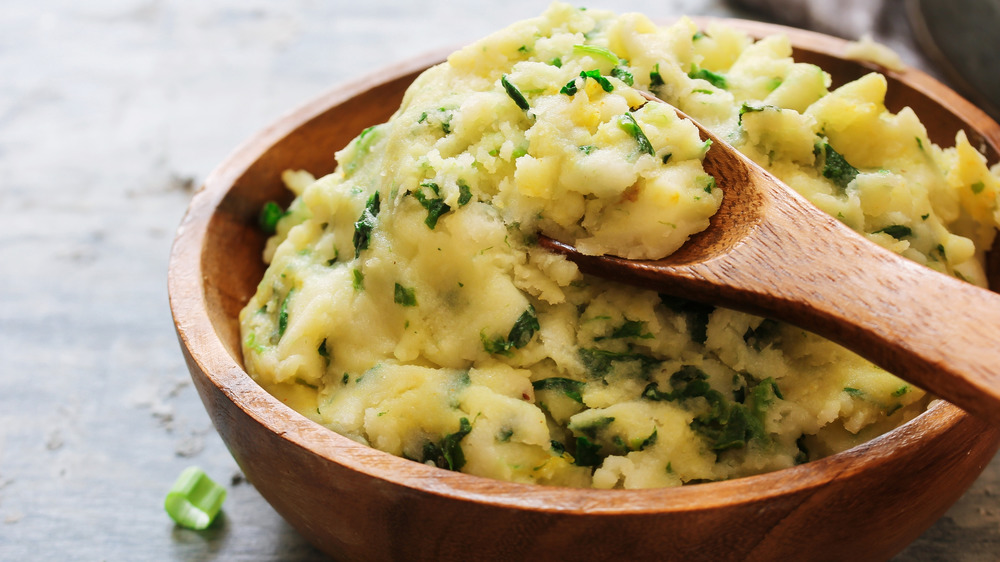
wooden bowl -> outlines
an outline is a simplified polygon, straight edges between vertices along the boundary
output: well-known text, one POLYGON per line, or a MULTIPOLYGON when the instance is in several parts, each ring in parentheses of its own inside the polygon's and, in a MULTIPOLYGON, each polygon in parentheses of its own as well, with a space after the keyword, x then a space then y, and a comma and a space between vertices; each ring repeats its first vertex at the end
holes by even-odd
MULTIPOLYGON (((992 458, 1000 442, 1000 431, 942 401, 903 427, 835 456, 768 474, 680 488, 637 490, 583 490, 509 483, 442 470, 363 446, 306 419, 266 392, 247 375, 241 363, 238 315, 265 271, 260 255, 265 240, 254 220, 264 201, 291 199, 278 177, 285 168, 305 168, 317 176, 333 171, 334 153, 367 126, 387 120, 416 74, 445 56, 435 52, 337 89, 282 118, 240 147, 209 176, 179 227, 170 260, 169 295, 179 339, 195 385, 217 429, 250 482, 310 542, 338 559, 543 559, 771 560, 780 559, 885 560, 913 540, 956 501, 992 458)), ((931 140, 950 146, 959 127, 995 162, 1000 150, 1000 127, 962 98, 919 71, 889 72, 889 109, 912 106, 927 126, 931 140)), ((874 69, 840 58, 845 42, 809 32, 752 22, 728 21, 756 35, 787 33, 796 45, 796 59, 817 63, 833 75, 837 85, 874 69)))

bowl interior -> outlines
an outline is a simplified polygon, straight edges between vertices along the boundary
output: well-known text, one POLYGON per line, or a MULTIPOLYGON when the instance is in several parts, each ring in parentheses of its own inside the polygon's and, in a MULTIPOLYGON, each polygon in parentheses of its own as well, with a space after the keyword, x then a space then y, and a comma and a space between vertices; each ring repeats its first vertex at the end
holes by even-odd
MULTIPOLYGON (((890 500, 917 502, 922 506, 896 535, 869 539, 870 556, 894 552, 937 518, 982 471, 982 464, 969 468, 964 465, 993 457, 1000 431, 979 423, 951 405, 940 403, 914 421, 850 451, 777 473, 678 489, 625 491, 559 489, 500 482, 432 468, 361 446, 307 420, 268 395, 243 371, 238 316, 266 270, 260 257, 266 238, 257 225, 258 210, 270 199, 286 205, 293 197, 279 179, 285 169, 304 169, 319 177, 335 169, 334 154, 367 127, 387 120, 399 104, 407 87, 422 70, 444 59, 446 52, 430 53, 328 93, 286 116, 239 148, 205 181, 180 228, 171 261, 171 304, 192 375, 217 428, 245 472, 273 506, 314 544, 346 548, 361 520, 380 512, 396 526, 400 505, 418 512, 407 517, 423 526, 464 524, 441 513, 454 507, 448 498, 495 507, 496 519, 524 532, 543 522, 535 515, 572 512, 588 519, 616 515, 601 520, 601 532, 624 538, 663 514, 678 518, 656 521, 696 547, 717 540, 698 510, 724 506, 739 523, 741 533, 760 540, 765 550, 797 552, 815 537, 801 531, 817 524, 836 527, 823 515, 843 511, 853 521, 857 501, 866 502, 865 518, 899 517, 890 500), (319 511, 317 497, 338 501, 367 494, 365 517, 341 514, 337 524, 314 526, 304 505, 319 511), (275 468, 256 462, 279 463, 282 479, 253 478, 275 468), (887 481, 886 473, 912 474, 923 480, 916 484, 905 478, 887 481), (945 476, 928 476, 945 466, 956 469, 945 476), (843 494, 848 481, 861 494, 843 494), (866 469, 883 462, 881 472, 866 469), (509 520, 496 513, 512 511, 509 520), (881 498, 868 500, 874 490, 881 498)), ((783 31, 791 36, 797 60, 817 64, 832 75, 834 87, 880 69, 890 80, 886 104, 892 112, 911 106, 925 124, 932 142, 952 146, 956 130, 963 129, 991 163, 1000 161, 1000 127, 979 110, 920 71, 896 73, 839 58, 846 42, 827 36, 765 24, 727 20, 757 37, 783 31)), ((599 537, 570 546, 614 548, 614 543, 599 537)), ((410 540, 422 540, 426 535, 415 522, 410 540)), ((1000 268, 990 267, 991 284, 1000 285, 1000 268)), ((479 522, 471 521, 467 536, 477 535, 479 522)))

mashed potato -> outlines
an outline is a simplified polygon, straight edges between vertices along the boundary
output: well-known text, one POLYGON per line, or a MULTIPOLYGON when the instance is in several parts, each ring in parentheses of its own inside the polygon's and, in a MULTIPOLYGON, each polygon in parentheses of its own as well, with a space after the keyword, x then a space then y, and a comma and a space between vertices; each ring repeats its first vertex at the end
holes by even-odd
POLYGON ((555 485, 608 488, 657 487, 731 478, 787 467, 856 445, 913 417, 926 407, 926 393, 828 341, 790 325, 584 276, 574 264, 535 245, 539 233, 574 242, 585 251, 643 258, 667 255, 704 227, 721 202, 722 191, 700 165, 708 145, 666 105, 644 102, 638 91, 650 91, 701 121, 826 211, 881 245, 934 269, 983 286, 983 256, 996 230, 998 178, 961 132, 948 150, 932 144, 913 111, 886 112, 886 79, 874 73, 829 92, 830 77, 815 66, 793 62, 788 39, 778 35, 757 41, 719 24, 700 31, 689 19, 661 28, 642 15, 583 10, 556 3, 538 18, 521 22, 469 46, 416 79, 391 121, 366 130, 337 155, 338 170, 316 181, 305 172, 287 172, 285 181, 297 195, 264 251, 270 267, 241 315, 245 364, 258 383, 314 421, 362 443, 420 462, 499 479, 555 485))

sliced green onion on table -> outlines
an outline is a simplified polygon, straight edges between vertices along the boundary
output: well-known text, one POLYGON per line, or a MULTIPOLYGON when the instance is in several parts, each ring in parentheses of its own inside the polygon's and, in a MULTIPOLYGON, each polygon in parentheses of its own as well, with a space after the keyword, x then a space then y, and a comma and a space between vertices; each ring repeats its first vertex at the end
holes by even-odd
POLYGON ((172 486, 167 495, 164 504, 165 510, 175 522, 184 527, 197 530, 205 529, 210 525, 220 510, 227 493, 226 489, 209 478, 204 471, 197 467, 189 467, 183 471, 172 486))

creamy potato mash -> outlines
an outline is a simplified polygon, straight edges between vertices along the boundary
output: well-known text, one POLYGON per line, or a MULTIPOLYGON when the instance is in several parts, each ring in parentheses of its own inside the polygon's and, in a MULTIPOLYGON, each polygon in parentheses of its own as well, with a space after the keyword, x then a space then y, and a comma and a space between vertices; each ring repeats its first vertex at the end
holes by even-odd
POLYGON ((700 162, 707 149, 694 128, 663 104, 645 103, 638 91, 649 91, 697 118, 829 213, 881 245, 939 271, 984 285, 983 257, 997 227, 997 173, 959 132, 954 149, 937 147, 909 108, 892 115, 883 104, 887 80, 875 73, 830 91, 830 79, 819 67, 793 62, 788 39, 779 35, 757 41, 720 24, 701 30, 687 19, 661 28, 642 15, 585 10, 557 3, 536 19, 520 22, 457 52, 416 80, 390 122, 367 129, 337 155, 338 169, 317 181, 305 172, 286 172, 285 181, 298 196, 280 219, 263 255, 270 267, 241 316, 245 365, 258 382, 304 415, 354 440, 420 462, 488 477, 543 484, 607 488, 654 487, 732 478, 790 466, 856 445, 917 415, 929 399, 924 392, 830 342, 790 325, 584 276, 574 264, 535 245, 539 232, 571 242, 588 252, 644 258, 666 255, 708 224, 723 194, 700 162))

